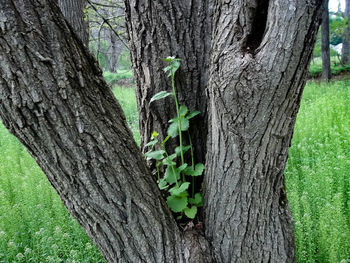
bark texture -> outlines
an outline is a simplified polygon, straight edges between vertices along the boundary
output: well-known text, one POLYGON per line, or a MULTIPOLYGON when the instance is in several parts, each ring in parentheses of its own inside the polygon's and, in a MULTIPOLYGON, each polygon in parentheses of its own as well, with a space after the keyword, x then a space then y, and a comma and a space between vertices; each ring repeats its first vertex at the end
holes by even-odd
POLYGON ((346 4, 345 6, 344 19, 346 19, 346 24, 343 35, 342 50, 341 62, 344 66, 345 65, 350 63, 350 19, 350 0, 346 0, 345 2, 346 4))
POLYGON ((272 1, 231 1, 227 4, 216 2, 214 17, 211 63, 209 85, 209 105, 210 126, 205 179, 205 222, 206 236, 210 242, 220 262, 295 262, 293 223, 286 196, 284 184, 284 171, 296 117, 321 16, 321 1, 300 1, 274 0, 272 1))
POLYGON ((58 0, 58 3, 63 14, 76 33, 78 34, 80 38, 83 42, 85 46, 88 46, 89 40, 89 36, 88 23, 85 19, 85 15, 84 13, 86 5, 86 0, 58 0))
POLYGON ((132 58, 136 80, 143 141, 147 140, 154 129, 165 135, 169 117, 175 114, 167 101, 149 105, 148 101, 157 92, 169 88, 160 58, 173 54, 184 59, 177 80, 180 100, 192 109, 202 110, 202 122, 196 124, 194 133, 200 160, 206 152, 206 166, 204 186, 204 216, 205 236, 195 231, 181 232, 164 201, 127 127, 122 111, 102 77, 96 62, 82 45, 60 14, 55 0, 0 0, 0 116, 6 127, 19 138, 42 168, 70 212, 78 220, 109 262, 295 262, 293 224, 284 187, 284 171, 296 116, 321 16, 321 0, 219 1, 147 1, 125 0, 132 58))
POLYGON ((322 19, 321 30, 321 34, 322 62, 322 79, 328 81, 331 79, 331 75, 330 54, 330 47, 329 26, 329 9, 328 11, 329 0, 323 0, 323 8, 322 19))
POLYGON ((60 14, 55 0, 36 0, 34 5, 32 0, 0 1, 0 116, 4 124, 25 146, 41 167, 69 211, 79 222, 98 247, 108 262, 191 262, 191 251, 197 246, 188 247, 172 215, 164 201, 127 126, 123 112, 104 80, 95 60, 85 49, 60 14))
POLYGON ((161 59, 170 56, 175 56, 182 59, 182 65, 176 76, 177 89, 180 103, 185 105, 191 110, 199 110, 202 114, 192 121, 192 137, 195 147, 196 160, 200 162, 204 160, 206 149, 207 123, 207 98, 205 93, 208 81, 208 77, 211 30, 211 0, 174 0, 147 1, 125 0, 127 29, 128 33, 133 67, 136 85, 137 100, 140 116, 141 150, 150 139, 151 135, 154 130, 158 132, 162 138, 166 138, 169 119, 176 116, 175 107, 172 100, 168 99, 149 104, 151 97, 160 91, 165 90, 171 91, 170 80, 162 70, 166 65, 161 59))

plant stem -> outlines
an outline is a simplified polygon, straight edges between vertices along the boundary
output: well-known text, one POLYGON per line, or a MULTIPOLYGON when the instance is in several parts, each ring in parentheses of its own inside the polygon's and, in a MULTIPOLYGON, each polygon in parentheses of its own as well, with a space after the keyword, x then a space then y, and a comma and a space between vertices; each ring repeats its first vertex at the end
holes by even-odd
MULTIPOLYGON (((172 166, 171 164, 171 168, 173 172, 174 177, 175 175, 176 186, 179 187, 179 186, 176 174, 174 168, 173 164, 172 166)), ((161 146, 165 153, 168 159, 169 156, 165 148, 164 144, 161 144, 161 146)))
MULTIPOLYGON (((175 76, 173 72, 171 75, 171 77, 172 87, 175 104, 176 104, 177 118, 179 130, 180 149, 181 159, 181 165, 185 164, 184 163, 183 147, 182 142, 182 137, 181 122, 179 108, 178 100, 177 99, 175 87, 175 82, 174 78, 175 76)), ((184 182, 186 181, 184 175, 184 182)))
MULTIPOLYGON (((191 136, 189 130, 188 132, 189 141, 190 145, 191 157, 192 164, 191 164, 193 171, 194 169, 194 157, 193 148, 191 136)), ((192 176, 192 197, 194 197, 194 190, 195 180, 194 176, 192 176)))

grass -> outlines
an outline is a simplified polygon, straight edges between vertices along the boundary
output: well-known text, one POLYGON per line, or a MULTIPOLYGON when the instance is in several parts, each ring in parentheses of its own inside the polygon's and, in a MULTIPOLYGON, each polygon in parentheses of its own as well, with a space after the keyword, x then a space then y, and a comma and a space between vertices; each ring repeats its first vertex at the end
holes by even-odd
POLYGON ((299 114, 297 120, 286 172, 287 191, 295 223, 295 230, 298 262, 350 262, 350 166, 350 81, 340 81, 327 84, 309 83, 304 93, 299 114))
POLYGON ((133 81, 132 74, 132 70, 130 69, 126 69, 128 70, 118 70, 118 72, 116 73, 111 72, 107 71, 103 72, 103 76, 107 83, 113 85, 117 84, 120 80, 128 80, 131 84, 133 81))
POLYGON ((113 92, 124 111, 127 121, 128 124, 132 132, 133 132, 134 138, 138 145, 140 145, 140 144, 141 138, 140 140, 139 126, 138 121, 139 123, 139 118, 137 110, 137 105, 135 93, 134 89, 132 88, 118 86, 114 86, 113 91, 113 92))
POLYGON ((31 262, 35 263, 40 262, 104 262, 101 255, 85 234, 81 227, 67 212, 57 195, 36 163, 17 140, 14 136, 10 135, 0 122, 0 236, 0 262, 31 262))
MULTIPOLYGON (((286 172, 286 180, 287 192, 294 218, 298 262, 350 262, 350 112, 350 81, 340 81, 327 84, 307 83, 297 121, 286 172)), ((45 176, 17 140, 1 126, 0 132, 0 262, 103 262, 102 257, 77 223, 69 216, 58 197, 47 181, 45 176)), ((134 133, 135 138, 139 143, 138 122, 135 94, 132 88, 116 87, 113 91, 124 109, 129 126, 134 133)))

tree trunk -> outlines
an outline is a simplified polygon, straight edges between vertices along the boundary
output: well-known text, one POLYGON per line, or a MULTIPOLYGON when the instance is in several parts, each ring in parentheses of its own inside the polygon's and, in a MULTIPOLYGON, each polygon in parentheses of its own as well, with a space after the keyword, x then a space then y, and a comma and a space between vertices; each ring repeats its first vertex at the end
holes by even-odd
POLYGON ((168 80, 161 70, 164 66, 159 58, 172 54, 183 58, 181 69, 176 78, 180 100, 192 109, 202 110, 201 122, 196 123, 196 143, 207 143, 206 146, 198 145, 196 150, 202 160, 207 156, 204 183, 204 218, 205 236, 195 231, 183 231, 177 225, 127 127, 122 111, 102 77, 97 64, 62 18, 55 0, 15 0, 0 1, 0 110, 0 116, 7 128, 18 137, 42 168, 70 212, 78 220, 109 262, 294 262, 295 258, 292 221, 285 192, 283 175, 295 120, 321 15, 321 0, 301 0, 297 3, 286 0, 262 1, 215 1, 214 5, 209 1, 138 1, 126 0, 127 17, 141 119, 143 143, 148 139, 153 128, 165 136, 168 120, 175 112, 167 103, 159 102, 149 105, 149 100, 155 93, 168 87, 168 80))
POLYGON ((196 238, 201 247, 196 246, 189 233, 182 235, 171 213, 167 207, 151 175, 126 123, 124 115, 108 86, 104 81, 94 58, 81 46, 81 42, 60 15, 59 8, 54 0, 36 0, 40 5, 34 5, 32 0, 23 0, 17 1, 7 0, 0 2, 0 97, 0 116, 5 126, 21 141, 43 170, 69 211, 79 222, 98 247, 108 262, 191 262, 192 250, 199 251, 205 246, 204 239, 196 238))
POLYGON ((193 119, 191 135, 195 149, 195 157, 197 162, 203 162, 206 151, 207 125, 207 104, 206 89, 208 81, 208 77, 211 29, 211 0, 195 1, 182 0, 172 1, 163 0, 157 1, 148 0, 144 1, 125 0, 127 29, 128 33, 135 81, 138 106, 140 117, 141 149, 144 150, 144 145, 149 141, 153 131, 157 131, 161 138, 165 138, 169 119, 176 116, 174 104, 169 100, 165 100, 149 104, 151 97, 161 90, 171 90, 169 78, 162 70, 166 65, 161 59, 172 55, 182 59, 181 67, 176 76, 177 89, 180 104, 184 104, 191 110, 199 110, 202 115, 193 119))
POLYGON ((346 0, 345 3, 346 3, 345 7, 344 18, 346 20, 346 24, 344 29, 342 47, 342 51, 341 62, 344 66, 345 65, 350 63, 350 19, 350 0, 346 0))
POLYGON ((320 21, 321 13, 321 1, 302 1, 296 2, 275 0, 277 1, 249 1, 239 5, 234 1, 224 5, 218 2, 215 7, 209 89, 210 111, 210 125, 205 180, 205 222, 206 235, 221 262, 295 262, 293 223, 286 195, 284 183, 284 172, 296 117, 320 21))
POLYGON ((322 43, 321 41, 322 53, 322 79, 328 81, 331 79, 331 75, 330 54, 330 50, 329 29, 329 10, 328 8, 329 0, 323 0, 323 11, 322 16, 321 33, 322 43))
POLYGON ((85 13, 84 13, 86 5, 86 0, 58 0, 58 3, 63 14, 69 23, 73 28, 83 42, 85 46, 88 46, 89 40, 88 22, 86 21, 85 20, 85 13))

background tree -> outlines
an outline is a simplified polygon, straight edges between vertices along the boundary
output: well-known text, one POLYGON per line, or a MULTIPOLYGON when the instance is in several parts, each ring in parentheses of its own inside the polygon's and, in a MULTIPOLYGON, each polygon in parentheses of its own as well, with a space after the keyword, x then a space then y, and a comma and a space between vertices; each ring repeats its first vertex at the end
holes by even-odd
POLYGON ((345 3, 345 10, 344 14, 345 26, 343 34, 342 50, 342 54, 341 61, 343 65, 350 63, 350 20, 350 0, 346 0, 345 3))
POLYGON ((92 1, 88 0, 89 7, 90 35, 91 35, 90 42, 90 50, 94 53, 98 60, 101 67, 105 70, 112 72, 117 72, 117 68, 119 67, 119 60, 122 53, 127 48, 125 32, 124 5, 121 0, 116 0, 112 1, 108 0, 98 0, 92 1))
POLYGON ((329 0, 323 0, 323 4, 322 23, 321 27, 322 33, 321 32, 322 40, 322 78, 327 81, 331 80, 330 50, 329 26, 329 7, 328 9, 329 0))
POLYGON ((291 262, 295 260, 293 228, 285 192, 283 175, 295 120, 321 15, 321 1, 299 1, 297 5, 288 1, 211 2, 201 1, 125 1, 141 118, 143 136, 147 135, 146 129, 157 128, 163 134, 168 119, 156 118, 159 104, 151 108, 146 108, 146 98, 153 95, 165 78, 160 72, 164 65, 158 58, 171 54, 183 58, 183 66, 177 78, 181 100, 191 107, 198 106, 202 111, 202 122, 197 122, 197 141, 207 143, 207 152, 201 145, 195 149, 200 159, 206 154, 206 171, 203 191, 205 196, 203 216, 205 235, 192 231, 182 232, 169 210, 126 125, 124 115, 105 82, 95 61, 85 50, 62 18, 55 0, 36 0, 38 5, 29 0, 13 1, 0 1, 0 83, 0 115, 6 127, 19 138, 39 164, 71 213, 85 229, 109 262, 147 262, 291 262), (151 120, 145 121, 147 109, 151 120))
POLYGON ((58 0, 59 5, 61 10, 63 14, 75 31, 79 36, 85 45, 88 46, 89 40, 89 32, 87 19, 85 15, 86 1, 87 0, 58 0))

